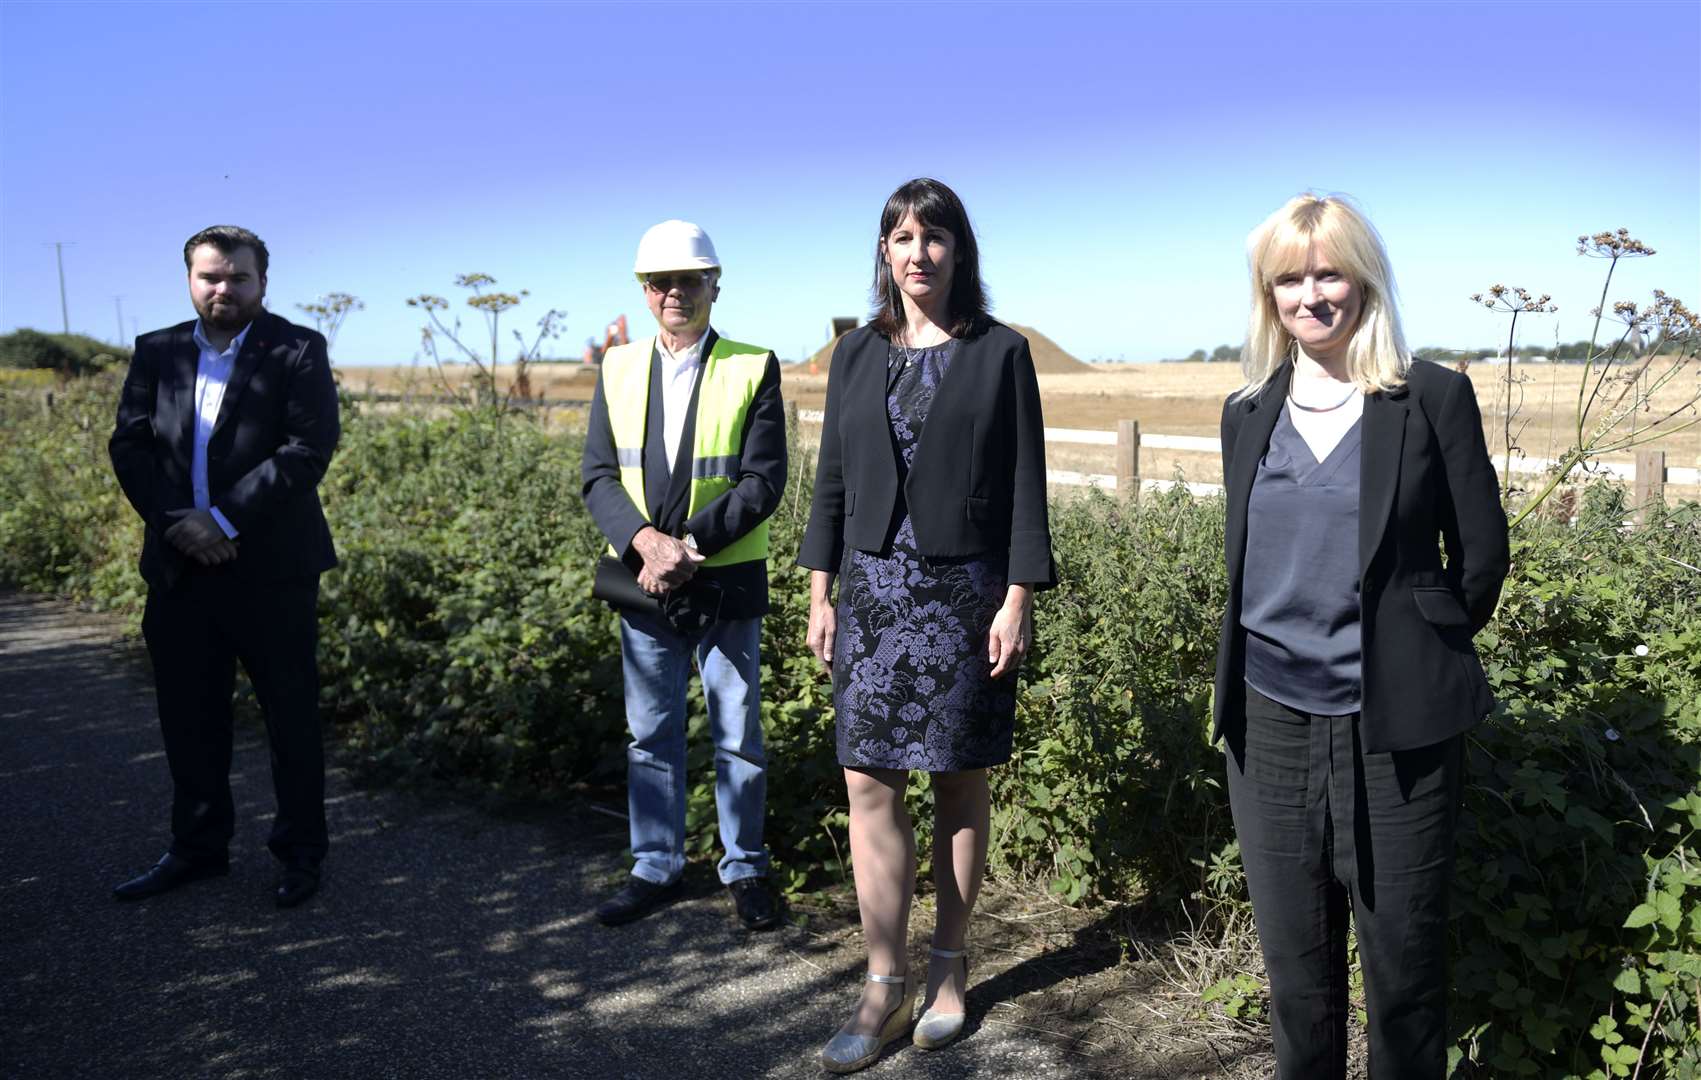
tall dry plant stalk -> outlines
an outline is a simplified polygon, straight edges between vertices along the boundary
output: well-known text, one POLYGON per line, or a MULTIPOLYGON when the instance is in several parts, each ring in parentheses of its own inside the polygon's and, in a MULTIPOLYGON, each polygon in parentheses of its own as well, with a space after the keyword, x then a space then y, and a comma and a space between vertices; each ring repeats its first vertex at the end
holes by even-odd
POLYGON ((337 334, 351 312, 365 309, 365 303, 352 294, 338 291, 321 295, 315 302, 307 304, 298 303, 294 305, 313 319, 315 328, 327 338, 327 351, 334 351, 337 334))
POLYGON ((1516 327, 1520 314, 1543 314, 1558 311, 1557 306, 1550 303, 1551 297, 1548 293, 1535 298, 1524 288, 1495 284, 1484 294, 1473 294, 1471 299, 1491 310, 1510 313, 1512 317, 1509 329, 1505 359, 1506 406, 1504 412, 1505 467, 1502 478, 1502 499, 1508 498, 1511 491, 1512 460, 1514 452, 1522 454, 1522 450, 1516 444, 1512 427, 1514 416, 1521 410, 1522 400, 1514 404, 1516 327))
POLYGON ((444 391, 465 405, 476 406, 482 396, 493 411, 501 411, 517 399, 530 399, 529 365, 537 359, 543 340, 557 338, 565 327, 565 312, 551 308, 537 323, 537 334, 529 346, 520 330, 511 331, 518 346, 514 360, 515 376, 505 394, 499 391, 497 380, 500 340, 500 316, 522 303, 529 290, 516 293, 483 291, 497 282, 492 276, 476 272, 457 275, 456 284, 474 292, 465 303, 482 314, 490 334, 489 362, 462 340, 462 325, 458 317, 450 326, 438 314, 451 306, 446 299, 429 293, 407 299, 406 305, 423 310, 431 324, 421 329, 421 345, 431 358, 444 391), (439 339, 447 340, 475 370, 475 386, 470 395, 448 378, 444 365, 460 361, 453 357, 445 359, 438 345, 439 339))
MULTIPOLYGON (((1684 375, 1694 375, 1701 366, 1701 321, 1681 301, 1657 288, 1647 306, 1620 300, 1607 309, 1606 298, 1620 260, 1653 256, 1655 251, 1623 229, 1578 237, 1577 253, 1606 260, 1608 265, 1585 360, 1579 381, 1572 445, 1563 452, 1541 488, 1528 498, 1510 520, 1514 528, 1542 505, 1579 466, 1585 467, 1605 454, 1628 451, 1701 424, 1701 380, 1675 404, 1655 408, 1655 399, 1684 375), (1625 327, 1609 345, 1600 343, 1600 326, 1608 317, 1625 327)), ((1549 299, 1497 286, 1472 300, 1513 314, 1514 327, 1518 313, 1539 309, 1549 299)), ((1511 468, 1512 438, 1510 414, 1507 421, 1507 473, 1511 468)), ((1510 492, 1510 479, 1503 479, 1503 490, 1510 492)), ((1509 340, 1508 363, 1510 369, 1512 348, 1509 340)))

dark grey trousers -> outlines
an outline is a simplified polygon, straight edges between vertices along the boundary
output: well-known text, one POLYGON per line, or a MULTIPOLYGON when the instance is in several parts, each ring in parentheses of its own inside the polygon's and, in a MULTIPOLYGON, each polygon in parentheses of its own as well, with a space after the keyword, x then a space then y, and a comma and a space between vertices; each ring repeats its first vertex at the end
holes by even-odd
POLYGON ((1371 1080, 1439 1080, 1445 1075, 1447 914, 1461 786, 1462 736, 1414 750, 1364 755, 1359 744, 1357 717, 1306 714, 1273 701, 1248 685, 1244 727, 1228 736, 1228 779, 1232 812, 1271 988, 1274 1043, 1280 1080, 1323 1080, 1346 1077, 1348 996, 1347 936, 1350 905, 1366 994, 1371 1080))

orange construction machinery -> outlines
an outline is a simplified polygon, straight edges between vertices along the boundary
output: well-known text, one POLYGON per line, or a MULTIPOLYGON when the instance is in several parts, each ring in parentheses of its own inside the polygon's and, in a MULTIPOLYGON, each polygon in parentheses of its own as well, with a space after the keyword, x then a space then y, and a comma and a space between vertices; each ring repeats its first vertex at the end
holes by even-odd
POLYGON ((600 345, 594 339, 587 339, 583 358, 585 363, 600 364, 604 353, 610 348, 630 342, 626 316, 622 314, 606 327, 604 339, 600 345))

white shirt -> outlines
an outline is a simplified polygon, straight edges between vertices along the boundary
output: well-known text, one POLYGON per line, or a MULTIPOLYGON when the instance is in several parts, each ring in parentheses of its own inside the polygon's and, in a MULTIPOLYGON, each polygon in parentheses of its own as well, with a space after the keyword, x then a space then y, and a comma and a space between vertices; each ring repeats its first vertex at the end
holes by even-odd
POLYGON ((1329 406, 1340 400, 1340 384, 1330 380, 1312 380, 1320 385, 1314 388, 1302 385, 1296 389, 1290 385, 1290 399, 1284 403, 1291 422, 1319 462, 1325 460, 1363 414, 1364 395, 1355 386, 1344 403, 1326 411, 1310 411, 1295 406, 1296 401, 1309 406, 1329 406))
POLYGON ((678 460, 678 453, 695 381, 702 364, 702 347, 710 332, 706 329, 704 335, 695 342, 676 353, 669 350, 658 334, 655 342, 662 366, 663 418, 664 447, 670 469, 678 460))
POLYGON ((208 510, 228 538, 235 539, 238 531, 210 501, 207 452, 209 441, 221 407, 236 358, 252 323, 236 334, 222 352, 215 349, 205 337, 201 323, 198 319, 192 335, 200 351, 194 391, 195 419, 191 474, 194 504, 197 509, 208 510))

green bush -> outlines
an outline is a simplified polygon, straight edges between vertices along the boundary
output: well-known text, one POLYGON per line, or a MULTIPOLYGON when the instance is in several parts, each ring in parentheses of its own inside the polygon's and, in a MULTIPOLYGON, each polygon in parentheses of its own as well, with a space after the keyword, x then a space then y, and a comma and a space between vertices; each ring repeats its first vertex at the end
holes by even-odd
MULTIPOLYGON (((1477 640, 1502 706, 1471 735, 1453 906, 1455 1063, 1458 1075, 1565 1077, 1701 1076, 1701 508, 1686 505, 1627 530, 1621 488, 1593 487, 1574 526, 1528 519, 1515 537, 1514 568, 1495 621, 1477 640)), ((619 783, 625 742, 615 619, 588 595, 599 539, 578 496, 578 443, 513 417, 366 417, 347 405, 344 443, 322 490, 343 564, 324 579, 320 611, 324 699, 353 751, 381 769, 548 795, 576 782, 619 783)), ((1126 505, 1096 493, 1056 505, 1052 524, 1062 584, 1041 598, 1012 763, 994 771, 994 872, 1043 879, 1067 902, 1146 898, 1162 911, 1245 903, 1226 802, 1221 753, 1206 742, 1216 633, 1223 600, 1222 503, 1175 492, 1126 505)), ((133 567, 140 531, 105 462, 117 379, 73 381, 45 413, 35 395, 0 391, 0 579, 137 613, 143 593, 133 567)), ((792 481, 773 523, 772 611, 763 626, 763 711, 770 759, 769 834, 778 878, 791 891, 836 878, 848 868, 843 789, 834 751, 829 688, 804 647, 808 574, 792 565, 808 508, 809 459, 794 452, 792 481)), ((700 700, 693 691, 688 826, 694 855, 714 849, 713 777, 700 700)), ((1254 997, 1253 975, 1241 972, 1212 1008, 1254 997)), ((929 798, 918 775, 912 805, 925 835, 929 798)))
POLYGON ((47 334, 28 328, 24 328, 0 337, 0 366, 24 369, 43 369, 66 372, 71 372, 75 359, 70 349, 47 334))
POLYGON ((73 369, 78 375, 110 370, 116 370, 121 373, 127 368, 133 350, 126 346, 110 344, 87 335, 76 333, 55 333, 47 335, 70 352, 73 360, 73 369))
POLYGON ((117 486, 105 448, 112 429, 119 382, 114 376, 71 381, 55 395, 51 412, 44 412, 38 395, 0 388, 0 539, 0 579, 34 591, 63 593, 131 613, 138 622, 145 589, 136 570, 143 528, 117 486))
POLYGON ((1131 506, 1096 492, 1055 505, 1051 519, 1060 585, 1041 596, 1026 693, 1020 698, 1017 753, 1009 767, 994 771, 996 866, 1043 869, 1056 892, 1071 903, 1094 894, 1121 898, 1147 893, 1166 907, 1201 890, 1211 857, 1231 836, 1220 753, 1207 744, 1216 645, 1225 589, 1222 500, 1197 500, 1177 489, 1131 506))
POLYGON ((0 367, 22 369, 41 369, 76 375, 85 375, 128 364, 130 349, 110 345, 82 334, 44 333, 24 327, 10 334, 0 335, 0 367))
POLYGON ((1514 545, 1514 572, 1493 623, 1477 640, 1502 707, 1472 735, 1455 900, 1454 1013, 1470 1056, 1494 1076, 1629 1076, 1640 1057, 1643 1076, 1701 1077, 1701 861, 1701 570, 1701 507, 1691 504, 1655 517, 1643 529, 1626 530, 1621 488, 1594 487, 1578 523, 1521 529, 1514 545))
POLYGON ((618 648, 608 610, 588 596, 597 540, 577 494, 577 445, 546 436, 525 422, 498 422, 470 413, 450 419, 368 422, 351 415, 343 447, 321 492, 332 518, 342 569, 324 578, 321 605, 325 705, 353 722, 353 743, 385 767, 531 790, 591 772, 611 751, 622 728, 618 648))

